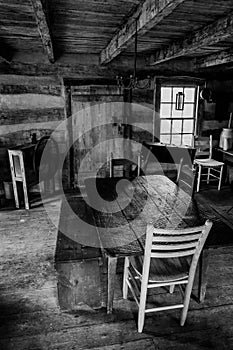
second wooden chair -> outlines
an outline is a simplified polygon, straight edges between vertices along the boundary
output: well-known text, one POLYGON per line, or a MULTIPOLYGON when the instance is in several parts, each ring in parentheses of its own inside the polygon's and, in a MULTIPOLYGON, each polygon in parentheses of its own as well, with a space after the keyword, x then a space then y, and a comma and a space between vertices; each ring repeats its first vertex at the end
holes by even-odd
MULTIPOLYGON (((206 176, 207 180, 207 184, 209 184, 210 178, 217 179, 218 181, 218 190, 220 190, 221 186, 223 170, 224 163, 213 159, 212 156, 212 146, 213 148, 212 139, 212 135, 210 135, 209 142, 209 156, 203 159, 201 158, 196 158, 194 162, 197 166, 198 167, 197 188, 197 192, 199 192, 200 188, 201 178, 202 176, 206 176), (207 171, 206 173, 202 173, 205 168, 207 171)), ((200 155, 202 154, 201 143, 198 151, 200 155)), ((196 141, 196 144, 198 148, 198 141, 196 141)), ((197 153, 198 156, 198 152, 197 153)))

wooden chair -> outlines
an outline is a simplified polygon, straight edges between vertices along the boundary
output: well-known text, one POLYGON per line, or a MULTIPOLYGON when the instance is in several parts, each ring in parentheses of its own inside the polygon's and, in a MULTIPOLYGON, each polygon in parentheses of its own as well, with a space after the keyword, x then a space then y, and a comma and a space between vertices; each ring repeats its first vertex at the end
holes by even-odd
POLYGON ((183 158, 181 158, 180 163, 178 167, 177 174, 176 182, 177 186, 183 190, 187 193, 192 197, 193 197, 194 191, 194 185, 196 173, 195 167, 191 164, 185 164, 183 158))
POLYGON ((123 298, 127 299, 129 287, 136 302, 139 308, 138 319, 138 332, 141 333, 144 325, 145 314, 152 312, 163 311, 173 309, 182 308, 180 323, 182 327, 186 319, 197 265, 199 257, 207 237, 212 226, 212 222, 208 220, 201 226, 175 230, 169 229, 159 229, 155 228, 151 225, 147 226, 146 240, 145 245, 144 257, 140 256, 136 257, 126 257, 124 267, 123 290, 123 298), (179 285, 183 299, 182 303, 170 305, 151 308, 146 308, 147 296, 147 289, 166 286, 170 286, 170 293, 173 293, 175 285, 179 285), (186 286, 184 292, 181 284, 186 286))
POLYGON ((206 176, 207 178, 207 184, 209 184, 210 178, 218 179, 218 191, 219 189, 220 191, 222 178, 223 170, 224 163, 213 159, 212 156, 212 135, 210 135, 209 142, 209 148, 207 151, 204 142, 198 144, 198 142, 202 142, 200 141, 195 141, 195 144, 197 148, 197 157, 194 162, 197 166, 198 168, 197 189, 197 193, 200 190, 201 176, 206 176), (209 157, 201 158, 199 160, 199 157, 204 155, 209 157), (205 173, 201 172, 204 168, 208 171, 205 173), (205 150, 203 150, 203 145, 205 148, 205 150))
POLYGON ((21 182, 23 187, 25 209, 29 209, 28 189, 28 185, 26 180, 26 176, 24 162, 23 152, 20 150, 8 150, 9 159, 11 172, 12 181, 16 208, 19 208, 19 199, 17 186, 17 182, 21 182))
POLYGON ((22 183, 25 209, 29 209, 30 206, 28 192, 29 187, 44 181, 44 191, 52 187, 53 193, 55 189, 54 176, 59 166, 59 150, 56 142, 51 136, 44 136, 34 144, 32 144, 17 146, 13 149, 8 150, 11 174, 16 208, 20 208, 20 204, 18 190, 18 183, 22 183), (46 153, 43 158, 43 162, 41 161, 43 152, 45 148, 46 145, 46 153))
POLYGON ((136 163, 132 160, 133 161, 123 158, 115 158, 113 157, 113 153, 110 154, 109 164, 110 170, 110 177, 115 177, 116 172, 114 171, 118 169, 118 176, 116 177, 135 177, 140 175, 141 169, 141 156, 140 151, 137 156, 137 163, 136 163))

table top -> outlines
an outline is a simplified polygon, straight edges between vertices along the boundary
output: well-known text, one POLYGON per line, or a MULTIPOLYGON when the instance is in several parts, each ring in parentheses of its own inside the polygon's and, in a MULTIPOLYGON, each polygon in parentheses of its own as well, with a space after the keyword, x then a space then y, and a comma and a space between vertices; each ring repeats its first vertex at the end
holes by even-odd
POLYGON ((152 224, 156 227, 163 228, 177 228, 204 224, 204 220, 200 215, 196 203, 189 195, 179 188, 169 179, 162 175, 150 175, 135 178, 130 181, 126 179, 112 178, 85 179, 85 183, 89 204, 92 208, 92 211, 102 248, 111 256, 125 256, 123 255, 142 253, 144 247, 146 228, 147 224, 152 224))

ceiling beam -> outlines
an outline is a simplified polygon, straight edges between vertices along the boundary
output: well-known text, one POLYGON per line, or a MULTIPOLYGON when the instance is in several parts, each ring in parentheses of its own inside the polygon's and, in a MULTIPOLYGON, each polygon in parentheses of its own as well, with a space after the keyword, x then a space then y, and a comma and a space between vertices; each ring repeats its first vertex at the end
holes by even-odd
POLYGON ((110 62, 132 43, 136 32, 136 24, 135 20, 137 19, 137 31, 138 35, 144 35, 148 31, 154 27, 175 10, 175 8, 186 0, 146 0, 131 16, 127 22, 119 32, 114 36, 105 49, 103 49, 100 55, 100 63, 105 64, 110 62))
POLYGON ((183 40, 175 42, 163 49, 159 50, 150 56, 150 65, 154 65, 176 58, 193 54, 199 49, 203 47, 214 45, 229 38, 232 38, 233 32, 233 12, 230 15, 219 20, 213 23, 196 32, 192 35, 183 40))
POLYGON ((42 0, 31 0, 31 3, 34 11, 37 24, 39 33, 40 34, 43 45, 44 48, 47 53, 48 58, 51 63, 55 62, 54 52, 53 47, 52 40, 49 27, 48 22, 46 15, 46 10, 45 10, 43 5, 42 0))
MULTIPOLYGON (((0 62, 0 74, 11 74, 16 75, 61 77, 68 78, 75 78, 85 80, 92 79, 110 79, 116 83, 116 75, 122 75, 123 78, 128 76, 132 73, 133 61, 133 57, 130 57, 122 55, 108 65, 99 65, 99 55, 92 54, 88 55, 84 54, 68 55, 64 55, 57 59, 53 65, 49 64, 41 52, 28 54, 16 53, 13 60, 10 64, 5 62, 0 62)), ((192 76, 194 76, 196 71, 195 60, 175 60, 161 66, 151 67, 147 65, 145 60, 143 57, 139 57, 138 62, 138 78, 143 79, 149 75, 154 76, 168 76, 181 75, 188 76, 192 71, 192 76)))
POLYGON ((197 68, 209 68, 220 65, 226 64, 233 63, 233 50, 231 49, 229 50, 227 50, 221 51, 217 53, 206 56, 197 60, 196 65, 197 63, 197 68))

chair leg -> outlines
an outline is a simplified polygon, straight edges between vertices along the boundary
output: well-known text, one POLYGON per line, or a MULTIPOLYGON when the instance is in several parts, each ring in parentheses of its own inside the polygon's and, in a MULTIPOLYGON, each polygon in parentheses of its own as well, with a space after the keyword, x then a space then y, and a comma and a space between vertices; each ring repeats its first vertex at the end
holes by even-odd
POLYGON ((123 284, 123 299, 127 299, 128 293, 128 286, 127 281, 129 273, 128 274, 129 262, 129 258, 127 257, 125 257, 124 266, 123 284))
POLYGON ((201 165, 198 165, 198 176, 197 187, 197 191, 198 193, 200 188, 201 174, 201 165))
POLYGON ((23 184, 24 199, 25 205, 25 209, 29 210, 29 203, 28 196, 27 187, 26 180, 24 177, 23 184))
POLYGON ((184 306, 182 310, 180 322, 180 325, 183 326, 186 320, 189 306, 191 293, 192 289, 192 287, 193 283, 188 283, 186 287, 184 301, 184 306))
POLYGON ((175 288, 175 284, 171 285, 170 286, 169 291, 171 295, 173 293, 175 288))
POLYGON ((138 315, 138 332, 141 333, 142 333, 143 327, 144 327, 145 315, 146 300, 147 296, 147 288, 144 292, 144 293, 141 292, 139 308, 138 315))
POLYGON ((143 329, 145 318, 145 313, 147 294, 148 279, 149 273, 149 266, 148 264, 148 269, 143 273, 141 285, 140 298, 139 308, 138 315, 138 332, 141 333, 143 329))
POLYGON ((19 208, 19 200, 18 196, 17 183, 13 177, 12 181, 13 185, 13 189, 15 201, 16 208, 19 208))
POLYGON ((210 176, 210 168, 208 168, 207 180, 207 184, 209 184, 210 176))
POLYGON ((220 177, 219 180, 218 189, 219 191, 221 187, 222 177, 223 170, 223 166, 222 164, 220 171, 220 177))
POLYGON ((108 257, 108 292, 107 309, 107 313, 112 313, 113 304, 114 294, 114 284, 116 271, 117 259, 116 257, 108 257))

